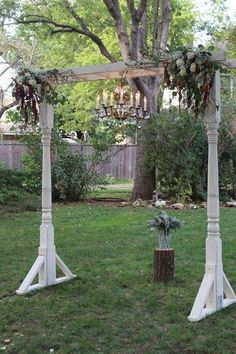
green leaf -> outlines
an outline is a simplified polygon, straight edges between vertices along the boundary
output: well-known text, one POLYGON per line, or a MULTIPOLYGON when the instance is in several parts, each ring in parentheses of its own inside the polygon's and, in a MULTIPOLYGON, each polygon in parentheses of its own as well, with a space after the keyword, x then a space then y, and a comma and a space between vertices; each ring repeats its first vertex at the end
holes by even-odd
MULTIPOLYGON (((212 52, 213 52, 215 48, 213 47, 215 46, 210 46, 207 48, 209 52, 212 52)), ((210 53, 210 54, 211 54, 212 53, 210 53)))

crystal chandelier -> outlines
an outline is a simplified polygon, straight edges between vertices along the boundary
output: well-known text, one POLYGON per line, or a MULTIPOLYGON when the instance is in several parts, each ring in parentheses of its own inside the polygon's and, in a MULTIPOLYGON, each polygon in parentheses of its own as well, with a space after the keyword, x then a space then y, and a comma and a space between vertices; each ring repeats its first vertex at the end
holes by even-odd
POLYGON ((147 111, 147 99, 144 95, 143 104, 141 104, 141 96, 139 91, 134 94, 129 91, 128 87, 121 83, 115 88, 114 92, 110 93, 103 90, 102 97, 99 95, 97 96, 95 112, 96 117, 101 121, 104 119, 111 119, 116 120, 121 123, 128 124, 137 124, 139 127, 141 121, 149 118, 147 111))

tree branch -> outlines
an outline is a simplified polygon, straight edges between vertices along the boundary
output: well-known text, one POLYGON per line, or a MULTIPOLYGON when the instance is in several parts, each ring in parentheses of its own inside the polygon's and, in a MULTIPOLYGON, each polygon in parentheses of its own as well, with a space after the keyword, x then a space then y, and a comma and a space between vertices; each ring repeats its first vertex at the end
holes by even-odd
POLYGON ((61 33, 77 33, 90 38, 99 47, 101 54, 107 58, 110 62, 115 62, 117 61, 115 57, 109 52, 100 38, 96 35, 87 29, 86 30, 86 31, 75 26, 68 24, 59 23, 55 21, 44 16, 30 15, 28 15, 23 18, 10 17, 15 21, 16 21, 16 24, 37 24, 41 23, 42 24, 46 24, 50 27, 53 26, 59 30, 53 30, 52 28, 50 29, 52 34, 61 33))
POLYGON ((134 0, 127 0, 127 4, 129 11, 131 19, 131 26, 130 51, 130 55, 133 60, 138 60, 138 40, 139 32, 138 34, 139 21, 137 17, 137 11, 135 8, 134 4, 134 0))
POLYGON ((169 30, 169 26, 171 19, 171 12, 170 1, 168 0, 162 0, 162 27, 160 39, 160 49, 161 51, 165 51, 166 49, 168 37, 169 30))
POLYGON ((59 23, 44 16, 30 15, 28 15, 23 18, 10 17, 17 22, 14 24, 25 24, 23 25, 32 24, 40 24, 38 23, 52 25, 56 27, 57 28, 66 29, 70 29, 74 31, 75 32, 85 35, 84 31, 83 31, 76 27, 68 24, 59 23))
MULTIPOLYGON (((1 77, 4 73, 5 73, 11 68, 15 66, 20 59, 21 58, 18 58, 10 64, 9 63, 8 67, 3 70, 0 74, 1 77)), ((5 62, 4 63, 5 65, 5 62)))
POLYGON ((148 56, 147 43, 147 14, 146 10, 145 10, 142 17, 141 22, 141 24, 139 28, 139 35, 138 56, 140 57, 144 57, 148 56))
POLYGON ((140 21, 142 19, 143 15, 146 10, 147 2, 147 0, 140 0, 139 6, 137 10, 137 14, 136 15, 138 20, 140 21))
POLYGON ((127 61, 131 59, 130 56, 130 45, 128 35, 123 18, 121 14, 120 8, 118 0, 103 0, 103 1, 107 8, 111 16, 115 22, 116 28, 121 50, 121 53, 124 61, 127 61))
POLYGON ((160 1, 158 0, 155 1, 155 6, 153 20, 153 30, 152 47, 152 54, 153 56, 157 56, 158 50, 159 31, 159 11, 160 1))
POLYGON ((117 60, 107 49, 102 41, 95 33, 91 32, 83 19, 77 13, 73 7, 72 8, 68 0, 64 0, 64 4, 66 8, 68 11, 76 21, 80 25, 82 30, 86 36, 90 38, 99 48, 101 53, 102 54, 108 59, 112 62, 116 62, 117 60))
POLYGON ((17 101, 13 101, 13 102, 5 106, 0 108, 0 120, 1 118, 5 112, 6 111, 11 108, 17 105, 17 101))
POLYGON ((87 26, 80 16, 77 14, 73 7, 71 7, 69 2, 68 0, 64 0, 64 4, 66 8, 68 11, 76 21, 78 23, 79 23, 84 32, 90 32, 87 26))
POLYGON ((131 19, 131 38, 130 43, 131 41, 130 48, 130 53, 131 57, 133 60, 137 60, 140 53, 141 55, 144 43, 142 43, 142 49, 140 46, 141 42, 143 38, 141 34, 141 39, 140 36, 141 32, 139 28, 140 23, 143 17, 146 10, 146 5, 147 1, 145 0, 140 0, 139 6, 137 10, 134 5, 134 0, 125 0, 127 1, 127 5, 130 13, 131 19))

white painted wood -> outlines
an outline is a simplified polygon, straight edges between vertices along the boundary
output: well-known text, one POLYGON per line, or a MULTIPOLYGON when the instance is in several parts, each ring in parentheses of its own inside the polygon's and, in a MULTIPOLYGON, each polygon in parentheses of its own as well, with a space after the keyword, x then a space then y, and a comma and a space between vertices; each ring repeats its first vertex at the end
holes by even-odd
POLYGON ((235 68, 236 66, 236 58, 231 58, 233 59, 228 59, 225 61, 224 66, 227 70, 228 67, 228 69, 235 68))
POLYGON ((37 275, 44 262, 44 257, 42 256, 38 256, 30 270, 19 288, 15 293, 19 295, 24 294, 28 292, 28 289, 37 275))
POLYGON ((210 56, 210 61, 213 62, 224 62, 226 59, 226 51, 224 47, 223 49, 221 49, 215 52, 213 52, 211 58, 210 56))
POLYGON ((38 252, 38 256, 34 264, 25 278, 19 289, 15 292, 19 295, 27 293, 30 291, 38 289, 64 281, 71 279, 75 277, 69 269, 56 254, 54 242, 54 228, 52 222, 52 201, 51 178, 51 132, 53 125, 53 108, 44 101, 40 106, 40 125, 42 132, 43 162, 42 160, 42 222, 40 228, 40 246, 38 252), (57 279, 56 274, 56 264, 60 267, 65 276, 57 279), (38 274, 38 284, 31 285, 33 281, 38 274))
MULTIPOLYGON (((163 76, 164 72, 161 61, 159 67, 156 67, 156 64, 152 61, 148 60, 141 63, 139 62, 132 61, 124 63, 125 62, 120 62, 105 64, 94 65, 92 66, 76 67, 59 69, 59 73, 60 75, 56 78, 52 77, 51 81, 58 84, 62 84, 68 82, 92 81, 95 80, 104 80, 126 78, 138 77, 153 76, 163 76)), ((226 68, 231 68, 236 67, 236 59, 226 60, 226 53, 224 50, 220 50, 212 54, 210 61, 215 62, 220 62, 226 68)), ((40 70, 43 74, 46 70, 40 70)))
POLYGON ((70 270, 64 263, 58 255, 56 253, 56 264, 63 272, 67 277, 74 277, 73 273, 70 270))
POLYGON ((208 195, 207 202, 208 232, 206 242, 206 254, 205 275, 196 298, 191 312, 188 318, 191 321, 198 321, 232 303, 236 302, 236 297, 223 271, 222 256, 222 247, 220 234, 219 217, 219 193, 218 170, 218 131, 220 119, 220 108, 216 109, 215 105, 220 106, 220 73, 217 71, 213 89, 213 95, 208 105, 206 116, 206 120, 208 139, 208 195), (224 300, 224 293, 226 297, 224 300))
POLYGON ((160 67, 158 68, 154 66, 153 62, 149 61, 144 63, 130 62, 126 63, 122 62, 111 63, 109 64, 102 64, 91 66, 80 67, 59 69, 59 74, 60 74, 56 80, 52 77, 52 81, 56 81, 57 84, 68 82, 90 81, 97 80, 101 80, 116 79, 137 77, 154 76, 162 76, 164 73, 164 68, 160 67))

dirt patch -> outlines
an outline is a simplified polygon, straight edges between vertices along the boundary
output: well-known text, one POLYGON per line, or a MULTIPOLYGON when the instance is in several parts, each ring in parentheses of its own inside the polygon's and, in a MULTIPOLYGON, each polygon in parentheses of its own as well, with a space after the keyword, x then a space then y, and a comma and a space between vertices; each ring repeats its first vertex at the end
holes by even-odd
POLYGON ((130 205, 129 201, 125 199, 119 198, 91 198, 93 199, 88 199, 81 201, 82 203, 91 204, 105 205, 112 206, 122 207, 125 206, 130 205))

